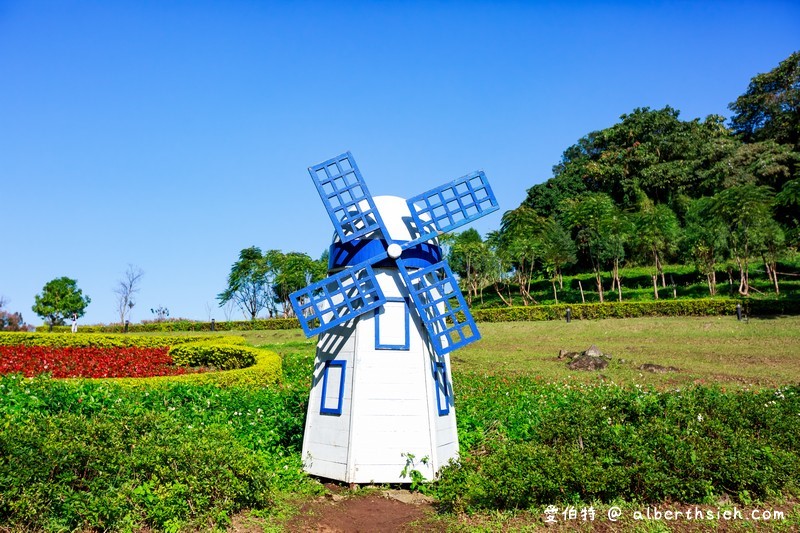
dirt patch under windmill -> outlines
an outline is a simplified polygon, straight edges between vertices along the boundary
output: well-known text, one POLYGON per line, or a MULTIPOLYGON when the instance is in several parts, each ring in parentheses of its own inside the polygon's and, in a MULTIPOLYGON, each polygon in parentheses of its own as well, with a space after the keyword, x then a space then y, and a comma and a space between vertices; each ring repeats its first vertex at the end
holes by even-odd
POLYGON ((287 523, 286 530, 296 532, 352 533, 363 532, 405 532, 444 531, 443 526, 432 523, 431 519, 435 512, 431 501, 424 497, 403 491, 384 491, 384 492, 353 496, 341 496, 334 494, 309 502, 302 506, 300 512, 287 523))

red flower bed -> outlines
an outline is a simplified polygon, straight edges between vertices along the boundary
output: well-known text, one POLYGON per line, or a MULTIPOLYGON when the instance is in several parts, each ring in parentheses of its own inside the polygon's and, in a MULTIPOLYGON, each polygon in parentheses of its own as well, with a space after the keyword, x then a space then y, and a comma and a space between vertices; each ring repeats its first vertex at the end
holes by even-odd
POLYGON ((59 348, 40 346, 0 346, 0 374, 21 372, 28 377, 50 372, 55 378, 87 377, 94 378, 117 377, 145 377, 183 374, 187 372, 186 368, 175 366, 172 359, 168 354, 168 348, 120 347, 107 348, 93 347, 63 347, 59 348))

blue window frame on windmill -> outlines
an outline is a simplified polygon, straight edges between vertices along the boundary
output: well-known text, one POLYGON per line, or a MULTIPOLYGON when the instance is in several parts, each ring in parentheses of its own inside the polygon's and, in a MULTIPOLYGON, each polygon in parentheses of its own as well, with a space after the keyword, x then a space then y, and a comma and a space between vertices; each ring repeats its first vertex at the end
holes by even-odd
POLYGON ((344 390, 346 367, 346 360, 327 360, 325 364, 323 375, 323 382, 320 411, 320 414, 341 415, 343 406, 344 390))
POLYGON ((375 350, 409 350, 410 344, 410 318, 407 299, 400 297, 387 297, 385 303, 374 311, 375 335, 375 350), (401 330, 398 323, 402 320, 404 325, 401 330))
POLYGON ((442 361, 435 361, 433 369, 434 371, 434 382, 436 389, 437 407, 439 416, 447 416, 450 412, 451 395, 447 377, 446 364, 442 361))

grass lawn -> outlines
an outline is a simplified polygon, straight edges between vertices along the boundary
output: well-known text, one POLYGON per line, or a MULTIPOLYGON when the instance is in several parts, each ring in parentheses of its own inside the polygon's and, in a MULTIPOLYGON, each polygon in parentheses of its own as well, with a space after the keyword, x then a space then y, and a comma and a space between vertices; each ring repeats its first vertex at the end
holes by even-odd
MULTIPOLYGON (((491 374, 536 375, 547 381, 568 382, 595 382, 603 380, 623 385, 639 384, 667 388, 697 383, 718 383, 726 387, 764 386, 769 387, 800 383, 800 317, 785 317, 774 319, 752 319, 740 322, 731 317, 661 317, 617 320, 525 322, 493 323, 478 323, 483 339, 451 354, 453 372, 474 371, 491 374), (565 361, 556 359, 560 350, 581 351, 595 343, 601 351, 613 355, 609 366, 601 372, 570 371, 565 361), (679 368, 678 372, 658 374, 638 370, 639 366, 646 363, 679 368)), ((315 339, 306 339, 299 330, 229 332, 244 335, 251 344, 265 345, 282 354, 306 350, 313 352, 315 339)))

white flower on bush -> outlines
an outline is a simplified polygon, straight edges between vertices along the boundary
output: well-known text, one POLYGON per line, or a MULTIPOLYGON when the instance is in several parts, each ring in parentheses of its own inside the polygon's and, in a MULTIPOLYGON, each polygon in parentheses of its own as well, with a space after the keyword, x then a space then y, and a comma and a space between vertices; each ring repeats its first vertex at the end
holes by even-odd
POLYGON ((697 420, 699 423, 703 422, 704 417, 703 419, 702 413, 697 415, 697 420))

